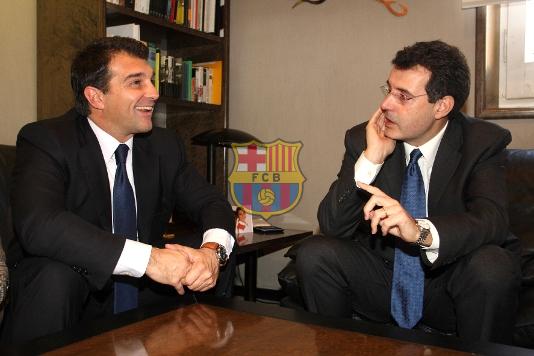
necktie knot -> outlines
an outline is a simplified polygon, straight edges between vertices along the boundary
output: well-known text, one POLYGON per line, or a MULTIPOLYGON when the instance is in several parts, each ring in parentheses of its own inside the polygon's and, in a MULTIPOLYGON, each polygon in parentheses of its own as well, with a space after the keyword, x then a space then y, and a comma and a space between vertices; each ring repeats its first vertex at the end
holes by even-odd
POLYGON ((410 160, 408 165, 412 165, 416 163, 422 156, 422 154, 420 150, 418 149, 414 149, 410 154, 410 160))
POLYGON ((129 147, 125 144, 120 144, 117 148, 115 152, 115 157, 117 166, 118 165, 125 165, 129 149, 129 147))

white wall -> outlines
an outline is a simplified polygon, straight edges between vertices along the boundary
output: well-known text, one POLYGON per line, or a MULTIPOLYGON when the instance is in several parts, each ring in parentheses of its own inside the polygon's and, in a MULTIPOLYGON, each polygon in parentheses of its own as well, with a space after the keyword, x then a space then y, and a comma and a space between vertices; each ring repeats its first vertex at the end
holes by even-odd
POLYGON ((0 144, 15 144, 18 131, 23 125, 36 119, 36 0, 18 0, 14 1, 2 0, 2 11, 0 11, 0 47, 2 51, 0 58, 0 100, 2 109, 0 115, 0 144))
MULTIPOLYGON (((230 70, 230 127, 247 131, 266 142, 279 138, 289 141, 303 141, 303 147, 300 157, 300 167, 307 179, 301 203, 292 211, 279 218, 273 218, 271 222, 287 227, 305 227, 314 230, 317 226, 316 213, 318 205, 339 170, 344 149, 343 140, 345 131, 353 125, 366 121, 379 105, 382 95, 378 87, 387 79, 391 60, 397 50, 416 41, 441 39, 460 48, 466 56, 470 67, 474 72, 475 36, 475 9, 461 10, 460 0, 401 0, 410 9, 406 17, 393 17, 380 2, 372 0, 328 0, 320 5, 301 4, 292 10, 293 0, 231 0, 230 70)), ((261 258, 259 264, 259 283, 260 287, 277 288, 276 274, 287 261, 280 252, 261 258)), ((512 131, 514 136, 513 147, 532 147, 528 139, 534 132, 534 120, 497 121, 512 131)), ((474 98, 471 94, 467 104, 467 112, 473 114, 474 98)))

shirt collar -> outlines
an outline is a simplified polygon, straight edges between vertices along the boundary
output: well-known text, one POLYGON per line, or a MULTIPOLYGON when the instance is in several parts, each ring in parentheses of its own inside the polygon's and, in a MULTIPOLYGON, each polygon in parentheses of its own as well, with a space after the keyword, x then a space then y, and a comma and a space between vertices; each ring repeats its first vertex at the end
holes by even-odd
POLYGON ((448 119, 447 122, 443 128, 439 131, 437 135, 424 144, 418 147, 409 144, 403 141, 405 152, 406 157, 406 162, 409 162, 411 152, 415 149, 419 148, 425 159, 428 163, 428 167, 432 167, 441 141, 443 137, 447 127, 449 123, 448 119))
MULTIPOLYGON (((105 161, 107 162, 114 157, 114 154, 117 148, 121 143, 108 133, 102 129, 92 121, 90 117, 87 117, 89 124, 96 136, 98 141, 105 161)), ((133 142, 133 136, 124 143, 129 147, 130 151, 132 150, 133 142)))

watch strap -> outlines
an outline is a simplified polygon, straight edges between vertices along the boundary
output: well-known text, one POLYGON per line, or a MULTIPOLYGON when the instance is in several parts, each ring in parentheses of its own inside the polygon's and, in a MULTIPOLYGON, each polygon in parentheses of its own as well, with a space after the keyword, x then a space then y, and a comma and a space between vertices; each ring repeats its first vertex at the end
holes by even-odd
POLYGON ((228 255, 225 247, 222 245, 215 242, 206 242, 200 247, 202 248, 206 248, 214 250, 216 254, 219 264, 220 267, 224 266, 227 263, 228 259, 228 255))

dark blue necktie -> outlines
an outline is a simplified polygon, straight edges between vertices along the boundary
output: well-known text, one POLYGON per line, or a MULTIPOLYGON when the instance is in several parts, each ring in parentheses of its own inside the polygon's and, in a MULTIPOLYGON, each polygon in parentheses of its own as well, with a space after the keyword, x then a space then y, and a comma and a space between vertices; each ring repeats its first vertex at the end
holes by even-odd
MULTIPOLYGON (((126 163, 129 147, 125 144, 120 144, 115 152, 115 157, 117 166, 113 191, 113 219, 114 233, 132 240, 137 240, 136 213, 134 194, 127 176, 126 163)), ((138 304, 138 290, 135 284, 135 278, 124 276, 117 276, 114 286, 114 313, 117 313, 136 308, 138 304)))
MULTIPOLYGON (((391 301, 391 314, 400 326, 404 328, 413 328, 422 317, 424 285, 424 273, 420 256, 419 247, 407 243, 397 238, 396 242, 391 301)), ((402 187, 400 203, 413 218, 422 218, 426 217, 426 199, 423 180, 420 169, 417 162, 422 155, 419 149, 414 149, 410 155, 410 160, 405 172, 405 175, 402 187)))

